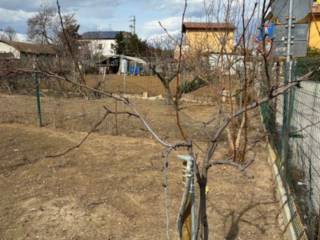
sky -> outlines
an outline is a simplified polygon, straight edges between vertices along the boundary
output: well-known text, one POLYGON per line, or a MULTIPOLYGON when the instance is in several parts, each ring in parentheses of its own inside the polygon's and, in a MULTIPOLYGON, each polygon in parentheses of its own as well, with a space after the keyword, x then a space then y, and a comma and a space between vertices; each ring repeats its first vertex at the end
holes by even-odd
MULTIPOLYGON (((136 16, 136 30, 139 36, 145 40, 164 33, 158 23, 159 20, 171 33, 178 32, 181 24, 181 15, 184 5, 184 0, 60 0, 62 11, 70 13, 74 13, 80 25, 80 33, 88 31, 104 30, 129 31, 130 19, 132 16, 136 16)), ((21 38, 27 31, 27 19, 33 16, 42 4, 55 6, 55 0, 0 0, 0 30, 10 26, 14 28, 21 38)), ((203 5, 203 0, 189 0, 188 12, 186 16, 187 20, 201 20, 203 5)))
MULTIPOLYGON (((63 12, 70 13, 74 13, 80 25, 80 33, 88 31, 106 30, 123 31, 129 31, 130 19, 132 16, 136 16, 136 31, 140 38, 145 39, 151 39, 164 34, 164 32, 159 25, 159 20, 167 28, 170 33, 179 33, 181 25, 181 16, 184 6, 184 0, 60 0, 60 4, 63 12)), ((27 31, 27 19, 35 15, 41 5, 55 6, 55 0, 0 0, 0 30, 10 26, 14 28, 20 38, 24 38, 27 31)), ((211 1, 208 0, 188 0, 188 9, 186 15, 186 21, 206 21, 205 16, 204 5, 211 1)), ((235 0, 240 3, 243 0, 235 0)), ((223 2, 227 0, 219 0, 223 2)))

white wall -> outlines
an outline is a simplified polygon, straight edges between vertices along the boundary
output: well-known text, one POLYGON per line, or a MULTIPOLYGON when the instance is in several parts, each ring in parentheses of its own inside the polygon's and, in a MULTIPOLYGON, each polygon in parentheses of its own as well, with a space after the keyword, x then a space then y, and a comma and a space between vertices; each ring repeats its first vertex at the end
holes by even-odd
MULTIPOLYGON (((312 204, 316 211, 319 212, 320 206, 320 150, 319 146, 320 132, 320 128, 319 124, 320 120, 320 83, 311 81, 309 82, 301 82, 301 88, 295 88, 293 111, 291 121, 291 126, 292 132, 298 135, 290 138, 290 154, 291 158, 289 163, 296 167, 304 173, 304 179, 300 180, 302 184, 300 187, 302 188, 306 187, 309 191, 305 195, 305 206, 309 207, 312 204)), ((283 95, 277 101, 277 123, 282 129, 283 113, 283 95)), ((300 195, 298 199, 302 199, 300 195)))
POLYGON ((94 54, 98 54, 99 53, 105 56, 110 55, 114 55, 115 53, 113 49, 112 50, 112 45, 116 45, 116 41, 115 40, 111 40, 107 39, 109 40, 87 40, 91 43, 89 43, 89 47, 90 51, 94 54), (101 46, 101 50, 100 48, 101 46))
POLYGON ((300 132, 300 138, 290 138, 290 144, 292 148, 292 163, 303 171, 305 176, 304 182, 311 191, 306 194, 312 193, 308 204, 312 204, 318 213, 319 212, 320 204, 320 150, 319 146, 320 136, 320 128, 319 124, 320 120, 320 83, 311 81, 309 82, 301 82, 301 88, 297 88, 295 92, 295 98, 294 109, 291 124, 293 129, 300 132))
POLYGON ((20 59, 20 52, 13 47, 3 42, 0 42, 0 53, 11 53, 13 54, 15 58, 20 59))
POLYGON ((241 70, 244 68, 243 61, 243 56, 236 55, 218 54, 210 54, 209 59, 209 64, 213 69, 218 67, 222 67, 225 72, 225 74, 229 74, 233 75, 237 73, 236 72, 237 70, 241 70))

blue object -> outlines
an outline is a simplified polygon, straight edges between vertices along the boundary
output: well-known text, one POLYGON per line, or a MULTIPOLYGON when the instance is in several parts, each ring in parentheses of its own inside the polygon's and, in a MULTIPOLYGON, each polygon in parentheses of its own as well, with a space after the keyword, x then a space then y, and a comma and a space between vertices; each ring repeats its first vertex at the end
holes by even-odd
POLYGON ((132 75, 134 75, 134 67, 132 66, 130 66, 129 70, 129 74, 132 75))
POLYGON ((135 75, 140 75, 140 68, 137 66, 135 69, 135 75))
POLYGON ((263 41, 263 40, 266 35, 266 38, 273 39, 274 31, 274 26, 275 28, 274 24, 270 23, 272 24, 265 24, 265 26, 261 29, 260 27, 258 35, 256 38, 256 41, 259 42, 263 41))

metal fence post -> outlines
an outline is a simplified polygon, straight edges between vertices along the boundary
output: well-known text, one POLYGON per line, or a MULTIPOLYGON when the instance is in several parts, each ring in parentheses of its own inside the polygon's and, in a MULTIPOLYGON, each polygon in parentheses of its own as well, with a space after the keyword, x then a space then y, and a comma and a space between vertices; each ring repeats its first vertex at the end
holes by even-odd
MULTIPOLYGON (((290 116, 289 112, 292 111, 288 108, 292 105, 289 103, 290 99, 289 97, 291 90, 289 90, 289 93, 285 92, 283 96, 283 121, 282 130, 281 153, 281 159, 284 165, 283 164, 284 170, 284 176, 287 177, 288 165, 289 138, 290 126, 290 116)), ((285 80, 284 84, 288 84, 288 83, 292 82, 292 55, 291 51, 292 39, 293 15, 293 0, 289 0, 289 4, 288 29, 287 41, 286 64, 286 69, 285 80)))
POLYGON ((36 108, 38 119, 38 126, 41 127, 43 126, 42 121, 41 105, 40 92, 40 85, 38 77, 38 75, 35 70, 36 70, 36 60, 34 57, 33 62, 33 71, 32 76, 35 84, 36 90, 36 108))

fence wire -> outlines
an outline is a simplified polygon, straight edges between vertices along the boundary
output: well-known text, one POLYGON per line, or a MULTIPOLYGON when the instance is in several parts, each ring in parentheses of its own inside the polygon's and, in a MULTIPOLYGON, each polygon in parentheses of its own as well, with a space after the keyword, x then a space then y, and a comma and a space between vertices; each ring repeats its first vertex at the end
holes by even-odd
MULTIPOLYGON (((292 217, 291 222, 295 229, 297 239, 320 240, 320 220, 319 216, 320 210, 320 80, 320 75, 315 73, 310 81, 301 83, 301 86, 291 90, 287 111, 284 107, 284 100, 281 96, 275 103, 267 104, 261 107, 261 111, 266 129, 269 133, 271 141, 278 154, 278 166, 281 174, 286 186, 288 195, 288 203, 292 217), (287 159, 281 159, 281 154, 283 142, 283 117, 288 115, 290 120, 287 159), (307 237, 303 238, 306 233, 307 237)), ((301 76, 319 65, 320 59, 312 57, 298 60, 295 66, 295 76, 301 76)))
POLYGON ((292 184, 295 190, 297 202, 300 207, 300 211, 304 222, 305 223, 307 232, 310 239, 318 239, 319 231, 320 181, 320 127, 319 123, 320 119, 320 88, 318 82, 302 83, 302 88, 294 90, 294 102, 291 122, 290 153, 289 157, 290 163, 292 184))

